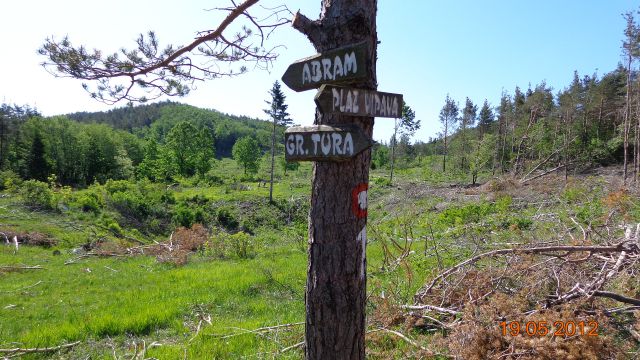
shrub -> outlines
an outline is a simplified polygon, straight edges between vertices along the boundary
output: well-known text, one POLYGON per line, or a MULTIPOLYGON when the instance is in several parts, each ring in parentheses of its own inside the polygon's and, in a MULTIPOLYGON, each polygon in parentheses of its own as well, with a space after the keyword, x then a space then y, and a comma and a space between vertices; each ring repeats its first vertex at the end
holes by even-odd
POLYGON ((180 204, 175 208, 173 217, 172 219, 174 224, 187 228, 191 227, 195 223, 205 223, 205 214, 202 208, 190 206, 189 204, 180 204))
POLYGON ((243 259, 254 257, 256 253, 256 241, 252 236, 244 232, 239 232, 234 234, 230 234, 221 231, 214 234, 205 245, 205 254, 211 256, 219 258, 226 258, 235 257, 243 259))
POLYGON ((226 230, 234 230, 238 228, 239 222, 236 216, 231 208, 224 206, 217 208, 216 215, 216 219, 219 225, 223 226, 226 230))
POLYGON ((135 184, 127 180, 113 180, 109 179, 105 184, 105 188, 109 194, 113 194, 119 192, 127 192, 135 190, 136 187, 135 184))
POLYGON ((213 170, 209 170, 204 176, 203 178, 203 182, 208 185, 211 186, 216 185, 220 185, 224 184, 224 180, 213 170))
POLYGON ((20 193, 26 205, 29 206, 42 209, 52 209, 53 199, 53 194, 46 183, 36 180, 29 180, 24 182, 20 188, 20 193))
POLYGON ((22 183, 22 179, 14 172, 10 170, 0 171, 0 191, 6 190, 8 191, 12 191, 16 189, 22 183))
POLYGON ((391 186, 391 183, 389 179, 385 177, 378 177, 373 180, 374 184, 385 187, 387 187, 391 186))
POLYGON ((93 191, 88 191, 79 196, 77 202, 82 211, 87 212, 92 212, 97 213, 103 208, 104 202, 101 196, 97 193, 93 191))

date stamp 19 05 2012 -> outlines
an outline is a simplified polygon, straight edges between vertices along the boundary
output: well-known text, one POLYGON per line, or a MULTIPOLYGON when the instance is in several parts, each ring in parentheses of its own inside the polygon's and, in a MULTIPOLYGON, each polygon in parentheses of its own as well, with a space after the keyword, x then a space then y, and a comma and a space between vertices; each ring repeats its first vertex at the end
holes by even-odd
POLYGON ((549 335, 555 337, 590 336, 598 336, 598 328, 599 326, 597 321, 555 321, 551 323, 547 321, 530 321, 526 322, 512 321, 501 321, 499 325, 503 335, 519 336, 518 335, 534 337, 535 336, 540 337, 549 335))

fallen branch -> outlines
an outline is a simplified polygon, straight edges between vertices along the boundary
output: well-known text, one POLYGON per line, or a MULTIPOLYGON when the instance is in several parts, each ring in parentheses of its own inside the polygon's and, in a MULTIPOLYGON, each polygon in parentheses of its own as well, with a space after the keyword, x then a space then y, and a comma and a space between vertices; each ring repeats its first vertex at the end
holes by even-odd
POLYGON ((435 311, 452 315, 456 315, 460 313, 459 311, 441 307, 429 305, 403 305, 402 307, 403 309, 414 310, 426 310, 435 311))
POLYGON ((39 281, 34 284, 29 286, 24 287, 13 290, 9 290, 1 291, 0 292, 8 293, 22 291, 27 289, 32 288, 42 283, 42 281, 39 281))
POLYGON ((41 265, 29 266, 24 265, 22 266, 0 266, 0 271, 10 271, 25 270, 29 270, 44 269, 41 265))
POLYGON ((384 328, 380 328, 372 330, 371 330, 366 333, 368 334, 381 331, 389 333, 394 335, 400 338, 406 342, 424 351, 429 351, 428 349, 420 345, 413 340, 401 333, 390 329, 384 328))
POLYGON ((300 342, 282 349, 281 351, 280 349, 280 353, 283 353, 290 350, 304 346, 305 342, 303 341, 301 342, 300 342))
POLYGON ((65 344, 58 346, 54 347, 36 348, 22 348, 4 349, 0 349, 0 353, 5 354, 25 354, 34 353, 53 352, 73 347, 81 343, 81 341, 76 341, 76 342, 65 344))
POLYGON ((429 293, 436 283, 464 266, 472 264, 484 258, 507 254, 542 254, 548 256, 560 256, 549 253, 560 252, 566 252, 563 256, 573 253, 579 252, 600 253, 612 253, 625 251, 625 246, 627 243, 623 241, 616 245, 610 246, 570 246, 566 245, 525 248, 514 248, 494 250, 477 255, 462 262, 452 267, 438 275, 430 284, 416 294, 416 298, 419 299, 429 293))
POLYGON ((219 337, 221 339, 225 339, 237 336, 248 334, 257 334, 274 330, 279 329, 292 327, 306 324, 303 322, 297 322, 299 323, 294 323, 278 325, 259 328, 251 330, 245 329, 239 329, 243 332, 233 333, 234 334, 219 335, 213 334, 208 336, 219 337))
POLYGON ((570 162, 566 164, 563 164, 545 172, 532 177, 527 179, 520 180, 520 184, 524 184, 531 181, 541 177, 545 176, 563 168, 566 166, 570 165, 574 162, 570 162))
POLYGON ((596 296, 609 298, 620 302, 629 304, 637 306, 640 306, 640 301, 639 299, 631 298, 615 293, 606 291, 594 291, 592 296, 596 296))

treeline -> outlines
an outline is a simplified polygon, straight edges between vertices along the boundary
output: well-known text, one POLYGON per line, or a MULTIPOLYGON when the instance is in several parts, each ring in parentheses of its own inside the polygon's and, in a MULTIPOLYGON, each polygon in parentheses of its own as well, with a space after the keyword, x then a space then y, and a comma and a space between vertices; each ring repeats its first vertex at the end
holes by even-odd
MULTIPOLYGON (((582 76, 575 71, 572 83, 556 93, 544 82, 523 91, 517 86, 513 93, 503 92, 499 103, 493 106, 485 100, 480 107, 467 97, 462 104, 447 96, 439 115, 442 131, 434 138, 410 144, 408 137, 401 137, 396 150, 399 166, 409 166, 421 157, 437 155, 439 160, 431 165, 443 172, 456 172, 469 176, 470 181, 475 182, 479 172, 484 171, 492 174, 507 173, 524 181, 538 175, 557 170, 566 171, 580 170, 599 165, 624 164, 624 181, 638 180, 640 164, 640 68, 635 68, 640 61, 640 28, 636 25, 632 14, 626 14, 627 24, 622 52, 628 62, 601 76, 595 74, 582 76)), ((380 145, 374 152, 373 157, 375 166, 386 166, 389 149, 380 145)))
POLYGON ((2 105, 0 109, 0 171, 10 171, 25 179, 48 181, 53 176, 56 182, 64 185, 85 186, 96 182, 103 183, 110 179, 147 178, 153 181, 169 181, 177 177, 204 176, 210 169, 216 158, 230 156, 236 140, 248 136, 255 138, 260 154, 270 147, 271 126, 268 122, 227 116, 218 112, 170 102, 165 103, 124 108, 104 113, 86 113, 44 118, 35 110, 29 107, 2 105), (117 116, 128 119, 134 126, 124 126, 117 116))

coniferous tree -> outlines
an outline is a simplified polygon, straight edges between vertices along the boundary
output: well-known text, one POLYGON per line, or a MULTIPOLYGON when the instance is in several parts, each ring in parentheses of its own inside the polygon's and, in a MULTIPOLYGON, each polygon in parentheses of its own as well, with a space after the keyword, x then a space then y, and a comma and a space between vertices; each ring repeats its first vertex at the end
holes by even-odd
POLYGON ((448 136, 450 131, 453 131, 458 120, 458 106, 453 99, 450 98, 449 94, 447 94, 444 105, 440 112, 439 119, 443 126, 443 144, 444 142, 443 161, 442 166, 443 172, 446 171, 446 160, 448 148, 448 136))
POLYGON ((45 157, 45 146, 41 135, 39 131, 36 131, 33 138, 31 149, 29 156, 28 168, 29 176, 30 178, 42 181, 46 181, 49 174, 49 167, 45 157))
POLYGON ((480 133, 480 138, 482 138, 484 134, 488 132, 495 119, 493 112, 487 100, 485 99, 482 107, 479 113, 478 120, 479 129, 480 133))
POLYGON ((630 120, 631 114, 632 71, 632 67, 634 56, 637 52, 637 27, 632 12, 628 12, 624 14, 626 22, 626 27, 624 32, 625 36, 623 43, 623 53, 626 58, 627 63, 626 74, 627 74, 625 107, 624 116, 623 136, 624 140, 623 149, 624 153, 623 166, 623 181, 626 185, 628 174, 628 165, 629 137, 631 118, 630 120))
POLYGON ((467 97, 465 102, 465 106, 462 111, 462 115, 460 119, 460 125, 459 134, 461 141, 461 154, 460 161, 461 159, 460 167, 463 171, 466 167, 467 158, 466 155, 469 151, 469 147, 467 133, 468 128, 472 127, 475 123, 477 112, 477 106, 467 97))
POLYGON ((273 125, 271 144, 271 157, 270 180, 269 201, 273 202, 273 188, 275 164, 276 146, 276 134, 277 126, 285 126, 291 124, 292 122, 287 111, 288 105, 284 104, 286 98, 281 89, 281 84, 277 81, 275 81, 271 90, 267 93, 271 96, 271 100, 264 101, 270 106, 263 111, 272 119, 273 125))

